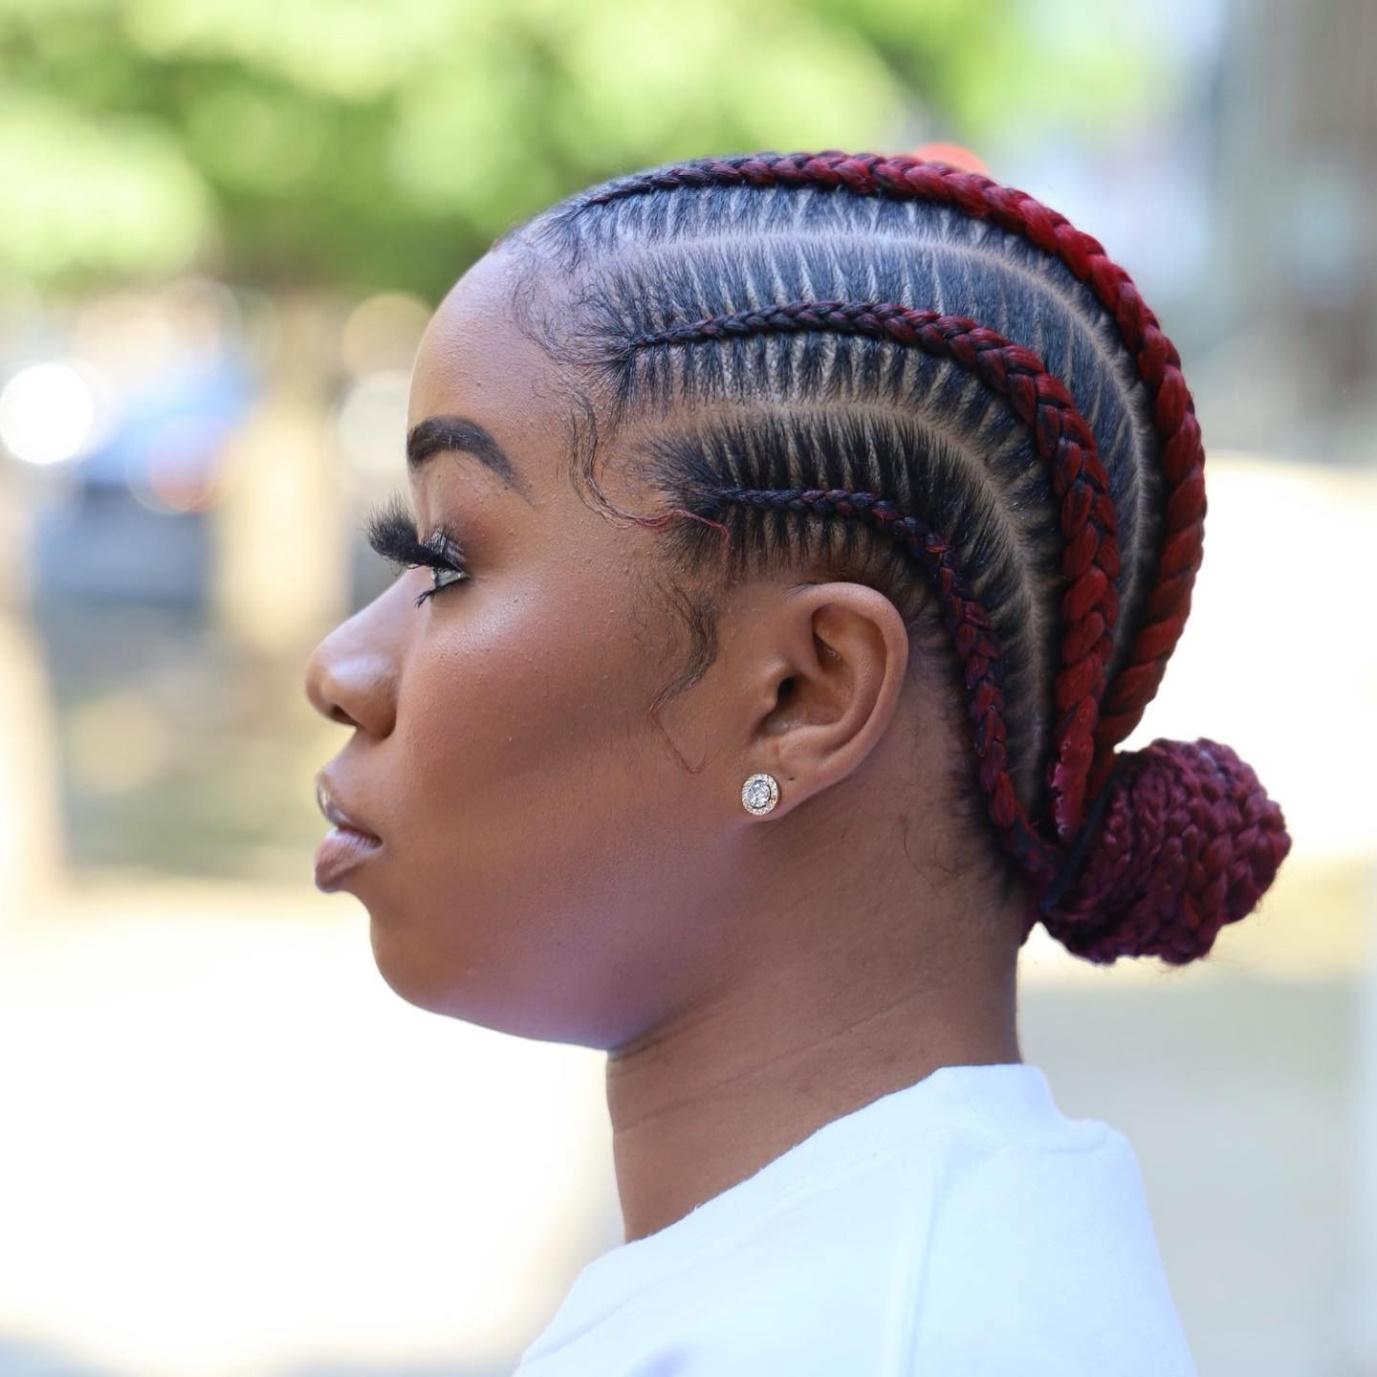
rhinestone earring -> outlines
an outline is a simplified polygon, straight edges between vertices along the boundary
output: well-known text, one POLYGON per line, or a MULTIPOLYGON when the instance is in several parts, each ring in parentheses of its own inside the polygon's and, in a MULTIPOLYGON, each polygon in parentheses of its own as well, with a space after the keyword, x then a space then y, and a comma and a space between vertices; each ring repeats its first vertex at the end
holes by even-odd
POLYGON ((747 811, 756 815, 768 813, 776 806, 779 798, 779 788, 777 780, 769 773, 754 773, 744 781, 741 793, 741 800, 747 811))

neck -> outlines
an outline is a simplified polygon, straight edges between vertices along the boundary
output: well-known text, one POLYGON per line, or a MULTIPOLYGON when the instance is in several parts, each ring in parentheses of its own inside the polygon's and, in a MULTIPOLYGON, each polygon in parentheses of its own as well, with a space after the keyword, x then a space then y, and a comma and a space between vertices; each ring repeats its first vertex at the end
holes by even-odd
MULTIPOLYGON (((833 1119, 922 1079, 943 1065, 1019 1062, 1015 993, 1017 936, 990 937, 990 926, 963 914, 926 926, 910 913, 891 929, 898 935, 886 950, 823 942, 810 949, 796 926, 774 956, 736 963, 748 974, 608 1054, 607 1087, 618 1188, 627 1242, 657 1232, 747 1177, 833 1119)), ((863 927, 835 921, 835 912, 823 931, 855 935, 863 927)))

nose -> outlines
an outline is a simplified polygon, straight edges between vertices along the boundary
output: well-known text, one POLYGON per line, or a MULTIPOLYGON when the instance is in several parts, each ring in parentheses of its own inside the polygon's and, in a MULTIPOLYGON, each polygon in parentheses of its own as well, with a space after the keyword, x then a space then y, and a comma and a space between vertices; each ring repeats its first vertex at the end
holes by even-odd
POLYGON ((360 730, 376 738, 386 737, 395 726, 399 655, 395 639, 386 634, 385 594, 334 629, 319 643, 307 661, 305 688, 310 703, 325 717, 360 730))

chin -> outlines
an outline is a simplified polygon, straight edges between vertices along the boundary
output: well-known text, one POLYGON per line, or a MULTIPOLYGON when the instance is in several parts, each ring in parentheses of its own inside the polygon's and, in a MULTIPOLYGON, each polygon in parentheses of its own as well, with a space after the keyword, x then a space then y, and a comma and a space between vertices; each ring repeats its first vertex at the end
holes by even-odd
POLYGON ((428 1012, 449 1013, 454 991, 443 978, 443 964, 428 958, 423 947, 419 947, 413 935, 410 939, 398 927, 397 914, 382 911, 378 904, 367 904, 370 921, 370 942, 375 964, 382 978, 392 992, 405 1001, 428 1012))
POLYGON ((370 941, 375 964, 385 984, 400 998, 420 1010, 503 1031, 511 1031, 502 1011, 502 1001, 495 991, 474 988, 466 982, 474 971, 486 969, 482 963, 465 961, 451 950, 442 953, 429 950, 397 912, 382 912, 377 905, 369 905, 370 941))
POLYGON ((465 963, 462 970, 454 970, 452 952, 446 961, 396 939, 393 931, 371 911, 370 937, 376 967, 390 990, 413 1007, 489 1030, 529 1040, 563 1043, 601 1049, 610 1046, 597 1013, 580 1004, 570 1008, 560 1001, 569 997, 569 982, 502 981, 500 969, 484 963, 465 963), (472 972, 481 970, 487 983, 480 987, 471 982, 472 972))

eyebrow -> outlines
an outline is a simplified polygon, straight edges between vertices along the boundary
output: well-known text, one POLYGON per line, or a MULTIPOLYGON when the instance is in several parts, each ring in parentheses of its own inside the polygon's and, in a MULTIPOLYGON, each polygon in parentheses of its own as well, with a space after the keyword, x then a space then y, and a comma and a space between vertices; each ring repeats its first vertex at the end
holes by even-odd
POLYGON ((505 486, 518 492, 528 503, 532 502, 529 488, 512 461, 487 429, 471 419, 455 415, 436 415, 421 421, 407 433, 406 450, 408 467, 414 473, 433 455, 441 453, 464 454, 476 459, 500 478, 505 486))

